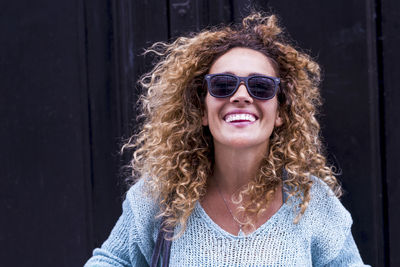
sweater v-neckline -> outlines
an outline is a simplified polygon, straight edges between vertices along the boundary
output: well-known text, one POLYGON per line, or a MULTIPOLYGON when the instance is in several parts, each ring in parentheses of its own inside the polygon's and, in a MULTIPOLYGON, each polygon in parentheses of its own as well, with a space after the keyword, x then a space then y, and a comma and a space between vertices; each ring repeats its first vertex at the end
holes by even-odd
POLYGON ((202 218, 206 223, 208 227, 212 228, 215 231, 221 234, 226 237, 228 237, 234 239, 242 239, 250 237, 257 235, 265 229, 269 229, 270 225, 279 220, 285 213, 284 211, 287 209, 287 203, 284 202, 280 208, 264 223, 254 231, 247 235, 236 235, 232 234, 225 230, 215 222, 214 222, 201 205, 199 201, 196 202, 195 212, 196 211, 198 216, 202 218))

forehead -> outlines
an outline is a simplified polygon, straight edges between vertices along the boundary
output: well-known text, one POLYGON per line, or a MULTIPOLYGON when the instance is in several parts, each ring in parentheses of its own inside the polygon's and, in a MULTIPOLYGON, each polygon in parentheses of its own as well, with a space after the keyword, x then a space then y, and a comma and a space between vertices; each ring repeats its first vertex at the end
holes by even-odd
POLYGON ((269 76, 275 76, 275 71, 273 66, 269 58, 261 52, 248 48, 237 47, 229 50, 224 54, 215 60, 210 69, 210 74, 219 73, 231 73, 240 76, 248 76, 252 74, 263 74, 269 76))

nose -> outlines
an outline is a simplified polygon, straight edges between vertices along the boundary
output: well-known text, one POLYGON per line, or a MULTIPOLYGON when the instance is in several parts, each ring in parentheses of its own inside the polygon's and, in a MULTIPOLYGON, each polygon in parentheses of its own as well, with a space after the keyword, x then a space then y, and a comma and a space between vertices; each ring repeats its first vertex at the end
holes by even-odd
POLYGON ((249 103, 247 104, 253 103, 253 99, 249 94, 245 85, 242 81, 237 90, 230 98, 230 102, 233 103, 249 103))

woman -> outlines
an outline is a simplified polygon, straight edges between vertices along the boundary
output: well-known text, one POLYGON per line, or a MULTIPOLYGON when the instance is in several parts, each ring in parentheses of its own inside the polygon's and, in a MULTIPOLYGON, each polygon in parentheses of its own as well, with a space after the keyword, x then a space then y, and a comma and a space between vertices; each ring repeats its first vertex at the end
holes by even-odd
POLYGON ((100 249, 96 249, 86 266, 149 266, 160 228, 171 232, 172 238, 169 261, 171 266, 364 266, 351 233, 351 216, 337 199, 341 191, 331 167, 327 166, 319 138, 319 125, 315 118, 320 101, 319 87, 320 67, 307 55, 293 48, 283 36, 274 16, 264 16, 257 12, 244 19, 241 25, 203 31, 188 38, 179 38, 171 44, 157 43, 147 51, 157 53, 161 59, 151 72, 142 78, 141 83, 148 93, 141 99, 145 120, 141 132, 123 147, 135 149, 132 163, 133 177, 140 177, 128 192, 123 205, 123 213, 109 237, 100 249))

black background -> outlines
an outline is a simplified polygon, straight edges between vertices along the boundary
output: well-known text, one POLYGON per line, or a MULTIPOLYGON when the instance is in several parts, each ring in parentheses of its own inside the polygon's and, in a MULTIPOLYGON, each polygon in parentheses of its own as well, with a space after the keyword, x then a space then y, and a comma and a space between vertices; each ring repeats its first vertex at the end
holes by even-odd
POLYGON ((329 160, 342 171, 340 179, 346 192, 342 200, 353 216, 353 233, 364 261, 374 266, 400 266, 400 236, 399 232, 400 216, 396 209, 400 199, 399 170, 397 153, 400 149, 400 94, 395 85, 399 73, 399 26, 400 2, 393 0, 282 1, 196 0, 137 1, 129 0, 88 0, 78 1, 23 0, 0 2, 0 89, 0 193, 0 256, 2 266, 81 266, 90 256, 93 248, 99 246, 108 235, 121 211, 121 202, 126 189, 121 168, 128 158, 119 154, 122 139, 128 137, 135 128, 135 106, 138 90, 135 84, 138 77, 151 68, 151 58, 141 56, 143 49, 156 41, 166 41, 209 25, 237 21, 248 13, 249 4, 263 10, 276 12, 292 37, 322 65, 324 77, 322 92, 325 102, 321 117, 322 133, 329 155, 329 160))

